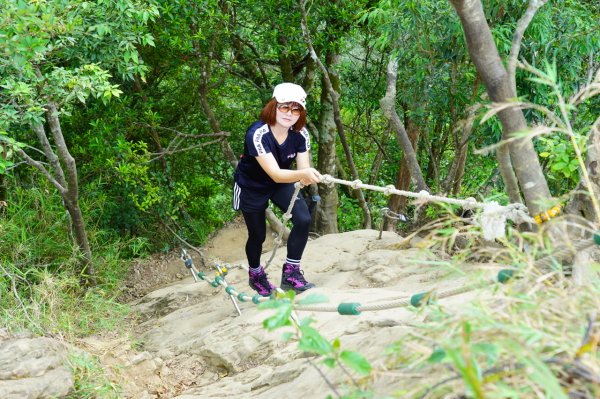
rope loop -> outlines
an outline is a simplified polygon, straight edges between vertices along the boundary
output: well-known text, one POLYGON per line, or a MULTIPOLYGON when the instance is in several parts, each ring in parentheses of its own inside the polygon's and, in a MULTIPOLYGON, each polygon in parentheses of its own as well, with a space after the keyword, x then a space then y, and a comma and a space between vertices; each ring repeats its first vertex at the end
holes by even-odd
POLYGON ((358 179, 351 182, 351 187, 354 189, 358 189, 363 184, 361 180, 358 179))
POLYGON ((476 208, 478 204, 476 199, 472 197, 469 197, 464 200, 463 207, 466 210, 472 210, 476 208))
POLYGON ((333 177, 331 175, 327 174, 323 175, 322 174, 322 178, 321 183, 331 186, 334 185, 333 177))
POLYGON ((394 190, 396 189, 394 185, 386 185, 384 189, 384 194, 387 196, 391 195, 394 190))
POLYGON ((418 199, 425 200, 429 198, 431 196, 429 192, 425 190, 422 190, 417 193, 418 199))

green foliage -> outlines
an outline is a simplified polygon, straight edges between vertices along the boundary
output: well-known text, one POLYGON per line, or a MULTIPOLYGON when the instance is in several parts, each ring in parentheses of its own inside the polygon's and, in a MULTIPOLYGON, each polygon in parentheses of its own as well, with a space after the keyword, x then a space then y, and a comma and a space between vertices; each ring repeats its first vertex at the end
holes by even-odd
POLYGON ((600 80, 600 76, 596 78, 594 82, 589 82, 579 92, 568 101, 565 96, 565 90, 560 81, 558 69, 555 63, 546 62, 544 71, 527 64, 523 65, 523 69, 530 73, 529 80, 537 84, 537 86, 549 89, 550 95, 542 104, 527 104, 537 113, 541 114, 547 125, 553 126, 541 129, 546 135, 539 138, 537 146, 541 148, 540 157, 544 159, 547 172, 558 195, 563 194, 574 187, 580 180, 580 173, 584 174, 585 170, 584 160, 589 134, 597 120, 587 112, 588 106, 598 100, 594 98, 597 93, 588 89, 600 80), (582 112, 578 112, 580 108, 582 112))
POLYGON ((342 192, 340 196, 340 200, 338 210, 338 223, 340 231, 350 231, 355 230, 361 228, 362 218, 360 207, 357 200, 348 196, 343 192, 342 192))
POLYGON ((575 151, 566 138, 556 135, 551 136, 541 137, 538 140, 538 147, 540 150, 539 156, 546 161, 544 163, 547 179, 554 189, 559 192, 569 188, 573 188, 579 181, 579 175, 578 171, 579 165, 575 155, 575 151))
POLYGON ((139 254, 141 249, 139 241, 126 242, 98 231, 90 229, 90 242, 94 250, 99 282, 98 288, 83 290, 77 266, 79 253, 75 244, 68 240, 67 218, 59 196, 47 187, 41 190, 33 188, 26 190, 19 188, 11 192, 7 200, 8 205, 0 217, 0 264, 3 268, 0 283, 3 289, 0 311, 1 323, 15 330, 28 329, 39 333, 60 334, 67 336, 77 336, 115 328, 120 325, 128 310, 126 306, 118 304, 115 299, 119 292, 123 278, 127 270, 123 257, 129 252, 139 254))
POLYGON ((57 274, 52 274, 45 270, 23 270, 9 264, 4 267, 6 274, 2 277, 0 285, 10 289, 6 291, 6 298, 0 306, 0 321, 14 331, 28 330, 40 334, 59 334, 66 337, 72 338, 120 328, 129 311, 127 306, 117 303, 113 296, 116 292, 115 287, 106 286, 85 291, 81 287, 80 280, 77 275, 65 273, 57 274))
POLYGON ((58 196, 54 194, 50 194, 47 186, 42 188, 34 188, 27 190, 17 187, 7 199, 8 206, 1 217, 0 232, 0 256, 3 261, 20 265, 26 270, 29 265, 44 264, 48 267, 57 268, 66 263, 66 261, 72 254, 71 244, 64 237, 68 237, 67 217, 58 196))
POLYGON ((258 305, 262 309, 274 309, 275 313, 263 321, 263 327, 270 331, 285 327, 293 327, 293 332, 286 332, 283 336, 284 341, 295 339, 298 343, 298 349, 306 353, 322 356, 322 363, 330 368, 339 367, 351 378, 354 385, 350 390, 347 397, 365 397, 367 393, 362 391, 355 381, 347 372, 345 367, 364 377, 369 376, 372 370, 372 366, 364 356, 354 351, 342 350, 341 341, 337 338, 331 341, 326 338, 313 326, 315 320, 310 317, 298 320, 294 312, 294 304, 305 305, 325 302, 328 298, 318 294, 312 294, 297 301, 294 291, 290 290, 284 294, 278 294, 278 298, 258 305))
POLYGON ((72 354, 69 359, 70 366, 74 377, 74 390, 65 399, 117 399, 122 397, 122 390, 120 386, 115 385, 106 374, 97 358, 85 353, 80 354, 72 354))
POLYGON ((85 1, 70 2, 62 1, 27 2, 8 0, 3 3, 3 11, 0 22, 0 86, 4 89, 0 94, 0 118, 5 124, 24 125, 41 122, 45 105, 51 101, 57 103, 64 112, 68 112, 70 104, 76 100, 84 103, 89 96, 105 101, 122 93, 115 84, 110 83, 110 75, 106 68, 116 68, 121 75, 132 77, 136 74, 143 74, 146 70, 137 56, 136 44, 148 44, 147 35, 141 29, 151 19, 157 16, 157 7, 136 1, 102 1, 95 4, 85 1))
MULTIPOLYGON (((520 279, 496 290, 492 298, 483 298, 462 304, 459 308, 444 305, 445 299, 423 309, 423 320, 397 342, 388 348, 389 357, 386 365, 390 371, 409 368, 420 377, 411 376, 409 380, 415 387, 407 387, 400 396, 408 398, 427 396, 434 399, 462 393, 472 398, 533 398, 539 396, 564 399, 576 391, 593 398, 599 392, 592 382, 565 377, 576 352, 582 351, 581 337, 589 334, 584 331, 586 310, 597 301, 597 286, 573 287, 557 284, 532 289, 535 279, 540 278, 534 271, 523 268, 520 273, 520 279), (416 349, 423 343, 430 349, 416 349)), ((581 360, 588 367, 596 367, 598 360, 597 353, 581 360)), ((522 252, 514 252, 516 263, 527 262, 522 252)))

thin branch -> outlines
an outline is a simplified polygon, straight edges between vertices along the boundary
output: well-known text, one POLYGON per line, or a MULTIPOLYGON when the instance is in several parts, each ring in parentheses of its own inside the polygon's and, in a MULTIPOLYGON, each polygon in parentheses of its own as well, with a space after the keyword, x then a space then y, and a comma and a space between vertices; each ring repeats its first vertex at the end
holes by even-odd
POLYGON ((343 365, 340 361, 337 366, 340 367, 340 368, 352 382, 353 384, 356 388, 360 388, 359 384, 358 383, 348 370, 343 365))
POLYGON ((36 134, 42 146, 43 153, 48 160, 55 174, 57 180, 63 187, 67 187, 66 179, 58 158, 51 146, 45 131, 44 127, 41 123, 39 124, 33 124, 32 129, 36 134))
POLYGON ((530 0, 528 7, 524 15, 519 20, 513 37, 511 49, 508 62, 508 70, 510 85, 515 97, 517 96, 516 85, 516 71, 517 61, 524 33, 531 22, 537 11, 540 8, 548 1, 546 0, 530 0))
POLYGON ((165 223, 165 222, 161 221, 159 222, 172 234, 180 241, 189 248, 196 252, 200 257, 203 265, 204 266, 206 265, 205 256, 199 249, 188 242, 180 236, 169 226, 165 223))
POLYGON ((380 106, 386 118, 396 133, 397 140, 401 145, 410 173, 412 182, 414 181, 419 191, 424 190, 429 191, 429 188, 425 182, 417 159, 416 154, 405 128, 395 108, 396 91, 398 68, 398 58, 391 54, 387 68, 387 82, 385 95, 379 100, 380 106))
POLYGON ((587 99, 596 95, 600 94, 600 69, 598 69, 593 80, 590 78, 585 86, 579 91, 574 95, 573 95, 569 101, 569 104, 576 105, 587 99))
POLYGON ((321 377, 332 391, 333 391, 337 398, 341 398, 343 396, 341 396, 333 385, 319 367, 307 357, 305 357, 305 360, 318 372, 321 377))
POLYGON ((263 83, 265 86, 263 87, 268 87, 269 83, 268 79, 261 62, 257 62, 261 60, 260 54, 254 45, 249 41, 236 34, 235 37, 236 38, 242 43, 248 47, 255 56, 256 64, 256 66, 260 73, 262 78, 263 83))
MULTIPOLYGON (((19 145, 19 147, 27 148, 40 154, 45 156, 45 153, 41 150, 35 147, 29 145, 25 143, 20 142, 19 145)), ((12 149, 12 147, 14 144, 7 140, 5 137, 1 136, 0 137, 0 142, 8 143, 7 144, 8 147, 9 145, 12 149)))
POLYGON ((14 297, 16 298, 20 305, 23 310, 25 316, 30 323, 37 328, 39 332, 43 331, 41 327, 31 319, 25 305, 21 299, 18 293, 14 276, 12 275, 0 264, 0 268, 6 276, 6 277, 10 279, 11 283, 11 288, 13 292, 14 297))
POLYGON ((60 184, 49 172, 41 163, 33 159, 26 153, 20 148, 17 152, 23 159, 25 159, 26 163, 35 168, 43 174, 48 180, 51 184, 55 186, 62 196, 65 196, 67 193, 67 189, 60 184))
POLYGON ((152 125, 145 123, 136 122, 133 124, 141 126, 155 129, 159 130, 163 130, 175 133, 177 136, 181 136, 187 138, 195 138, 218 137, 227 137, 231 136, 231 133, 225 131, 221 131, 214 133, 205 133, 197 134, 185 133, 175 129, 166 127, 152 125))
POLYGON ((148 163, 156 161, 166 156, 172 155, 183 152, 189 151, 194 149, 203 147, 214 144, 221 143, 223 139, 215 140, 187 147, 179 149, 171 150, 166 150, 162 152, 156 153, 151 153, 151 155, 157 155, 156 157, 149 159, 148 163))
POLYGON ((508 139, 502 141, 479 149, 474 149, 474 154, 481 155, 486 155, 499 147, 513 142, 518 141, 524 138, 531 139, 538 136, 549 133, 562 133, 567 134, 566 130, 557 128, 551 128, 543 126, 539 126, 522 132, 514 132, 512 137, 508 139))
POLYGON ((22 162, 17 162, 17 163, 11 166, 6 168, 5 171, 9 171, 13 169, 15 169, 22 164, 26 164, 28 162, 24 161, 20 161, 22 162))
POLYGON ((556 115, 546 107, 544 106, 532 103, 522 102, 514 101, 516 102, 494 103, 490 104, 490 110, 484 115, 480 121, 480 125, 481 124, 494 116, 499 113, 506 109, 515 108, 520 110, 529 109, 533 109, 538 111, 545 115, 553 124, 555 126, 559 126, 564 127, 563 121, 556 117, 556 115))

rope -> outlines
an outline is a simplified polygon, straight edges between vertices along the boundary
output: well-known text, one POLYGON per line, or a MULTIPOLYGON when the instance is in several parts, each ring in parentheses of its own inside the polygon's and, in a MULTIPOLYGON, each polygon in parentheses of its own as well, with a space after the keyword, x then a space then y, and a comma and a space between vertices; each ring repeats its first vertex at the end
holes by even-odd
POLYGON ((466 209, 483 208, 482 214, 477 217, 476 224, 482 228, 484 239, 490 241, 504 236, 506 223, 507 220, 511 220, 518 224, 525 222, 532 223, 536 221, 528 215, 528 210, 523 204, 517 203, 501 206, 495 201, 484 203, 476 201, 474 198, 468 198, 464 200, 449 198, 441 196, 433 195, 424 190, 417 193, 413 192, 396 189, 393 185, 382 187, 363 183, 359 180, 349 181, 335 178, 330 175, 323 175, 322 183, 329 184, 339 184, 349 186, 355 189, 362 188, 382 192, 386 195, 396 195, 415 198, 423 202, 440 202, 457 205, 461 206, 466 209))
MULTIPOLYGON (((518 223, 537 222, 527 214, 527 208, 522 204, 517 203, 503 206, 494 201, 485 203, 478 202, 473 198, 462 200, 433 195, 424 190, 417 193, 396 189, 392 184, 385 187, 363 184, 360 180, 348 181, 335 178, 329 175, 323 175, 322 183, 329 184, 335 183, 349 186, 354 189, 363 188, 381 192, 387 195, 397 195, 416 198, 425 202, 442 202, 461 206, 466 209, 482 208, 483 212, 477 223, 481 226, 486 240, 492 240, 503 235, 507 218, 518 223)), ((424 298, 428 304, 432 298, 441 299, 460 294, 495 283, 496 279, 453 288, 438 292, 434 290, 414 295, 410 297, 378 304, 364 305, 357 303, 341 303, 337 305, 296 305, 295 309, 300 310, 320 312, 335 312, 348 315, 357 315, 364 311, 374 311, 405 307, 411 305, 417 307, 421 305, 424 298)), ((263 297, 257 294, 253 296, 239 292, 227 283, 224 277, 227 273, 227 269, 216 264, 217 275, 213 281, 207 280, 205 274, 196 270, 191 259, 183 248, 181 258, 196 280, 201 279, 214 287, 223 286, 239 314, 242 315, 234 298, 244 302, 251 301, 256 304, 269 301, 272 297, 263 297)), ((559 260, 585 249, 595 244, 600 244, 600 236, 596 235, 591 239, 576 242, 572 247, 566 247, 551 255, 546 256, 534 262, 536 267, 552 266, 559 260)), ((295 185, 295 190, 287 210, 283 217, 283 222, 271 256, 264 268, 268 267, 273 259, 277 250, 281 244, 286 222, 291 218, 291 212, 300 190, 304 185, 298 181, 295 185)), ((504 269, 498 274, 497 281, 504 283, 513 277, 514 269, 504 269)), ((382 208, 387 213, 383 216, 388 216, 389 209, 382 208)), ((278 288, 276 292, 284 292, 278 288)))
MULTIPOLYGON (((434 289, 408 297, 376 304, 363 305, 355 302, 345 302, 334 305, 296 305, 295 310, 319 312, 335 312, 345 315, 358 315, 362 312, 386 310, 411 306, 418 307, 424 304, 428 304, 435 300, 442 299, 485 287, 497 282, 505 283, 514 277, 516 269, 503 269, 498 273, 497 278, 439 291, 434 289)), ((187 268, 191 270, 195 281, 202 280, 215 288, 222 286, 230 297, 235 306, 237 311, 242 314, 233 298, 243 302, 251 302, 257 305, 275 298, 275 293, 268 297, 263 297, 257 294, 253 296, 238 291, 225 280, 228 270, 239 267, 243 267, 243 265, 218 264, 215 266, 218 271, 215 279, 211 281, 205 274, 196 270, 190 257, 182 249, 182 258, 187 268)), ((600 246, 600 236, 596 235, 592 238, 576 242, 573 246, 566 247, 551 255, 546 256, 535 261, 533 265, 539 268, 556 265, 557 259, 562 259, 596 244, 600 246)), ((278 287, 277 293, 284 293, 278 287)))
POLYGON ((386 195, 396 195, 416 198, 425 202, 443 202, 457 205, 472 209, 477 207, 482 208, 486 205, 484 203, 477 202, 474 198, 468 198, 465 200, 456 199, 433 195, 424 190, 417 193, 413 192, 396 189, 393 185, 382 187, 363 183, 359 180, 349 181, 335 178, 330 175, 324 174, 321 182, 327 184, 339 184, 349 186, 354 189, 363 188, 384 193, 386 195))
POLYGON ((275 255, 277 250, 281 245, 283 241, 283 236, 286 224, 289 219, 291 219, 291 213, 295 202, 298 198, 299 191, 305 186, 300 182, 296 182, 294 185, 295 189, 289 205, 287 211, 284 213, 281 227, 277 237, 275 238, 274 243, 275 244, 270 257, 266 263, 263 269, 266 270, 270 265, 275 255))
MULTIPOLYGON (((378 304, 364 305, 355 306, 355 310, 359 313, 369 311, 375 311, 386 310, 410 306, 414 306, 416 302, 412 299, 416 296, 420 296, 419 300, 422 299, 426 299, 428 303, 435 298, 436 299, 441 299, 460 294, 476 289, 481 288, 487 285, 496 283, 494 279, 486 282, 481 282, 437 292, 434 290, 419 294, 414 295, 410 297, 378 304)), ((299 310, 319 312, 339 312, 340 305, 296 305, 295 309, 299 310)))
MULTIPOLYGON (((481 282, 464 286, 453 288, 438 292, 433 290, 397 300, 388 301, 383 303, 367 305, 362 305, 358 303, 341 303, 337 305, 296 305, 295 310, 322 312, 337 312, 341 314, 348 314, 357 315, 365 311, 377 311, 410 306, 419 307, 424 299, 428 303, 433 299, 440 299, 467 292, 495 282, 491 280, 486 282, 481 282)), ((195 281, 201 280, 215 288, 222 286, 230 297, 240 315, 242 314, 234 299, 237 299, 242 302, 251 302, 257 305, 275 298, 277 293, 285 293, 279 288, 269 297, 264 297, 257 294, 253 296, 238 291, 232 286, 228 284, 225 278, 229 269, 237 267, 237 265, 217 264, 215 267, 218 271, 214 280, 210 280, 205 273, 197 271, 191 259, 183 249, 181 258, 184 262, 186 267, 191 271, 195 281)), ((500 277, 497 277, 499 281, 504 282, 500 277)), ((512 270, 508 274, 512 275, 512 270)))

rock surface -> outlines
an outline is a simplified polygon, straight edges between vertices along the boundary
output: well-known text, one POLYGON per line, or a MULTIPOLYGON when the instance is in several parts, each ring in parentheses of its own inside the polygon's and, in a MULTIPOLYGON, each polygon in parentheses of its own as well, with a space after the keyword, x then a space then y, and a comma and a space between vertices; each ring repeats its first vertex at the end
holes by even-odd
MULTIPOLYGON (((138 264, 126 286, 133 289, 128 295, 136 321, 132 322, 129 334, 118 331, 83 338, 76 343, 78 348, 99 357, 108 378, 120 387, 118 397, 136 399, 194 399, 217 398, 240 399, 268 399, 282 397, 290 399, 323 398, 336 392, 342 395, 353 382, 339 367, 331 369, 323 364, 322 357, 306 354, 298 349, 297 341, 283 341, 282 334, 293 330, 286 328, 270 332, 263 329, 263 321, 272 314, 273 310, 260 310, 252 303, 238 303, 243 314, 239 316, 222 287, 215 288, 203 281, 195 282, 180 260, 172 254, 156 264, 150 259, 138 264)), ((346 233, 328 235, 309 241, 302 262, 305 277, 318 286, 299 297, 317 294, 327 297, 325 306, 334 307, 343 302, 358 302, 364 305, 377 306, 405 300, 415 293, 459 287, 477 274, 494 275, 499 268, 495 265, 462 265, 459 270, 422 249, 407 246, 401 236, 385 231, 381 240, 377 240, 378 230, 360 230, 346 233)), ((0 330, 0 398, 62 398, 73 388, 73 378, 65 364, 67 348, 59 342, 48 338, 9 337, 0 330)), ((335 312, 297 311, 299 319, 312 318, 314 327, 329 341, 339 337, 343 349, 358 351, 369 360, 376 369, 385 369, 387 348, 400 340, 423 316, 408 307, 395 307, 387 310, 367 311, 358 316, 342 316, 335 312)), ((246 238, 245 226, 237 224, 218 233, 205 250, 211 263, 229 263, 227 282, 239 291, 252 295, 246 271, 239 266, 245 263, 244 245, 246 238)), ((457 310, 467 301, 490 293, 482 290, 444 298, 444 305, 457 310)), ((369 383, 378 395, 390 394, 398 388, 392 378, 381 375, 369 383)), ((286 251, 282 247, 267 270, 273 283, 278 284, 286 251)), ((199 268, 212 279, 215 271, 199 268)), ((263 253, 263 263, 272 254, 263 253)))
POLYGON ((11 337, 6 334, 0 334, 0 398, 7 399, 45 399, 65 397, 73 388, 74 381, 71 373, 66 363, 68 352, 67 346, 54 339, 42 337, 11 337))
MULTIPOLYGON (((291 328, 267 332, 261 324, 273 311, 259 310, 253 303, 239 303, 243 315, 238 316, 227 294, 220 288, 214 288, 202 281, 196 283, 189 277, 153 292, 138 300, 133 306, 144 321, 139 327, 139 338, 147 352, 162 358, 185 356, 197 360, 205 367, 179 391, 162 397, 185 399, 224 398, 232 399, 311 398, 323 398, 333 393, 332 386, 343 394, 350 379, 337 368, 330 369, 323 365, 322 359, 299 351, 296 342, 283 342, 282 334, 291 328)), ((431 254, 415 248, 400 250, 395 249, 402 238, 394 233, 384 232, 383 239, 377 241, 378 231, 360 230, 339 234, 323 236, 308 243, 302 263, 307 279, 318 286, 303 295, 320 294, 330 299, 325 305, 336 305, 342 302, 359 302, 363 304, 383 304, 434 288, 441 290, 466 284, 467 278, 441 262, 435 262, 431 254)), ((375 367, 384 367, 386 348, 401 338, 420 316, 409 308, 398 308, 363 313, 356 317, 329 313, 298 311, 300 319, 310 317, 316 320, 314 326, 329 340, 340 338, 343 349, 360 351, 375 367)), ((240 268, 232 268, 226 280, 239 291, 253 294, 247 285, 247 272, 240 268)), ((274 283, 278 284, 285 253, 283 248, 278 253, 267 272, 274 283)), ((481 293, 471 292, 444 299, 447 306, 457 306, 481 293)), ((378 394, 390 394, 395 388, 393 381, 375 381, 378 394)), ((497 271, 493 265, 478 265, 477 270, 491 274, 497 271)), ((243 263, 243 240, 239 240, 238 245, 239 263, 243 263)), ((270 253, 264 253, 263 261, 269 258, 270 253)))

